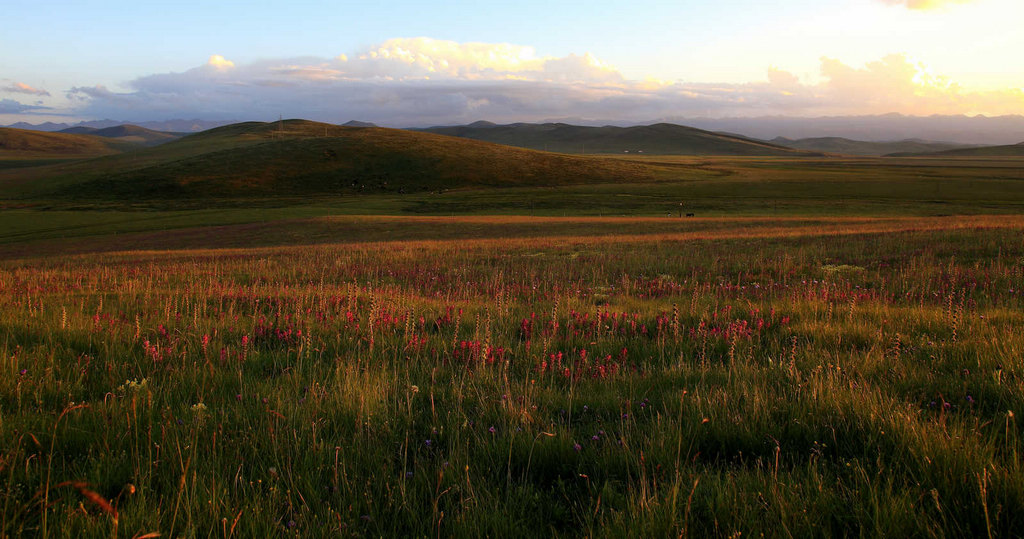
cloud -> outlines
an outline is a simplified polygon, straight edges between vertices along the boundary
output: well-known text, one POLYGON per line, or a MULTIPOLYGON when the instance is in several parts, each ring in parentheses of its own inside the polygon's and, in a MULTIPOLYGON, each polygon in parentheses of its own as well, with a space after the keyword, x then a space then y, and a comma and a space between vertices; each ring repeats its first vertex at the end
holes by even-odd
POLYGON ((74 87, 66 94, 77 116, 138 121, 197 117, 214 120, 275 119, 280 115, 338 122, 359 119, 397 127, 466 122, 481 119, 496 121, 534 121, 557 117, 628 121, 689 116, 717 116, 859 114, 898 112, 909 114, 1012 114, 1024 109, 1024 92, 1018 89, 988 92, 970 91, 899 54, 857 67, 832 58, 821 59, 821 84, 807 84, 785 69, 769 68, 764 81, 736 84, 627 80, 618 70, 588 53, 555 57, 539 55, 533 48, 507 44, 465 43, 419 38, 390 40, 352 55, 286 58, 237 65, 217 54, 198 67, 182 72, 143 76, 131 82, 129 91, 115 92, 103 86, 74 87))
POLYGON ((821 89, 825 100, 839 107, 869 113, 899 112, 916 115, 947 114, 1018 114, 1024 107, 1024 89, 1009 89, 989 91, 969 91, 948 78, 933 74, 922 64, 913 62, 904 55, 893 54, 859 68, 854 68, 832 58, 821 58, 821 72, 828 80, 821 89))
POLYGON ((8 86, 0 87, 0 91, 11 93, 16 93, 43 96, 50 96, 49 92, 45 90, 35 88, 27 84, 19 82, 15 82, 8 86))
POLYGON ((226 59, 221 55, 212 55, 206 64, 214 69, 221 70, 233 68, 235 66, 234 62, 226 59))
POLYGON ((948 5, 969 3, 975 0, 881 0, 884 4, 904 6, 909 9, 916 10, 930 10, 948 6, 948 5))
POLYGON ((27 105, 11 99, 0 99, 0 114, 15 114, 30 113, 34 111, 50 110, 50 107, 35 105, 27 105))

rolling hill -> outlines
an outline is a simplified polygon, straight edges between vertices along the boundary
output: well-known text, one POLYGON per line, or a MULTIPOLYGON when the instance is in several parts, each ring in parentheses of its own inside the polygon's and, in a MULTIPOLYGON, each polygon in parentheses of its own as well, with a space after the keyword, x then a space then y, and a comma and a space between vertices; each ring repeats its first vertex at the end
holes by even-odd
POLYGON ((683 171, 693 167, 685 165, 655 165, 624 160, 551 154, 472 140, 397 129, 344 127, 301 120, 268 123, 250 122, 216 128, 155 147, 77 163, 0 174, 0 193, 82 200, 146 200, 275 197, 338 196, 359 193, 397 193, 482 187, 554 186, 587 183, 639 182, 658 180, 667 170, 683 171))
POLYGON ((86 158, 119 153, 133 148, 138 145, 127 141, 91 135, 46 132, 11 128, 0 128, 0 159, 65 159, 86 158))
POLYGON ((180 135, 150 129, 130 124, 121 125, 98 129, 84 126, 72 127, 59 132, 63 133, 92 135, 145 146, 153 146, 176 140, 180 135))
POLYGON ((520 123, 500 125, 482 121, 463 126, 431 127, 421 131, 545 151, 574 154, 621 154, 636 153, 666 155, 786 156, 806 156, 810 153, 770 143, 727 134, 718 133, 667 123, 630 127, 591 127, 557 123, 534 124, 520 123))
POLYGON ((782 137, 777 137, 769 142, 786 147, 808 151, 867 156, 881 156, 897 153, 924 153, 966 148, 971 146, 959 144, 917 140, 913 139, 885 142, 858 141, 840 137, 830 137, 808 138, 794 140, 782 137))
POLYGON ((1024 142, 1010 145, 965 148, 925 153, 905 153, 891 154, 890 157, 1024 157, 1024 142))

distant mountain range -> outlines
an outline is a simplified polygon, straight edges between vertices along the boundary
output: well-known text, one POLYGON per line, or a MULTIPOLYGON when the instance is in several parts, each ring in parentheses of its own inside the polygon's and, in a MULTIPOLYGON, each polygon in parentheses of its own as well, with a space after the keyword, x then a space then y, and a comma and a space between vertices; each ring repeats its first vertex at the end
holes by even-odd
POLYGON ((883 156, 891 154, 906 153, 922 154, 975 147, 967 145, 911 139, 899 141, 883 142, 860 141, 837 137, 827 137, 793 140, 782 137, 778 137, 769 141, 775 144, 792 148, 810 151, 850 155, 871 156, 883 156))
POLYGON ((1024 142, 1016 144, 1007 145, 952 149, 948 150, 930 153, 896 153, 889 155, 892 157, 905 157, 909 156, 932 157, 1024 157, 1024 142))
MULTIPOLYGON (((537 125, 560 124, 581 127, 639 127, 662 123, 677 124, 715 133, 734 133, 753 139, 768 141, 781 137, 791 140, 826 138, 842 138, 851 140, 872 142, 909 141, 941 141, 955 145, 977 146, 986 145, 1012 145, 1024 140, 1024 115, 1010 115, 994 117, 957 115, 909 116, 898 114, 867 116, 794 117, 778 116, 728 118, 674 117, 643 122, 597 121, 579 118, 550 120, 537 125)), ((236 122, 232 121, 185 120, 177 119, 164 121, 134 122, 138 126, 157 131, 184 133, 196 132, 236 122)), ((128 122, 109 120, 73 123, 46 123, 34 125, 21 122, 6 127, 46 131, 59 131, 75 127, 89 127, 99 129, 121 125, 128 122)), ((376 125, 365 121, 352 121, 343 125, 354 127, 371 127, 376 125)))
POLYGON ((780 137, 796 140, 809 138, 838 137, 862 141, 892 141, 913 140, 944 141, 950 143, 968 145, 1003 145, 1014 144, 1024 140, 1024 115, 1011 115, 994 117, 954 115, 942 116, 905 116, 898 113, 872 116, 846 116, 805 118, 776 116, 749 118, 672 118, 666 120, 707 130, 740 133, 749 137, 765 140, 771 140, 780 137))
POLYGON ((484 120, 463 126, 438 126, 417 130, 438 134, 551 152, 575 154, 620 154, 774 156, 790 156, 807 155, 811 153, 771 143, 728 134, 716 133, 679 125, 664 123, 645 126, 623 127, 610 126, 594 127, 555 123, 536 124, 522 123, 499 125, 484 120))

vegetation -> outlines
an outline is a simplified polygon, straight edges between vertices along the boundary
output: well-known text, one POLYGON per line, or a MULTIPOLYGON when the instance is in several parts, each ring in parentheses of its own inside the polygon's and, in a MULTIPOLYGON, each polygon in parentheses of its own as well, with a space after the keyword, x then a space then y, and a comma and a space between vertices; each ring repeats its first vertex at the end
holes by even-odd
POLYGON ((1024 403, 1024 168, 1016 157, 926 158, 579 156, 533 151, 427 133, 289 121, 232 125, 131 152, 72 162, 29 156, 0 163, 0 537, 531 536, 995 537, 1024 535, 1024 492, 1019 415, 1024 403))
POLYGON ((813 154, 773 143, 667 123, 630 127, 592 127, 555 123, 536 124, 522 123, 499 125, 487 122, 477 122, 466 126, 434 127, 423 130, 434 133, 479 140, 537 150, 575 154, 628 154, 750 156, 805 156, 813 154))
POLYGON ((218 128, 149 149, 57 169, 18 170, 7 179, 12 195, 82 200, 220 200, 232 198, 318 196, 435 191, 454 188, 534 186, 582 183, 651 182, 664 170, 685 169, 684 165, 656 165, 543 153, 492 144, 395 129, 343 127, 299 120, 276 123, 251 122, 218 128))
POLYGON ((45 132, 10 128, 0 128, 0 163, 10 160, 43 159, 80 159, 112 154, 121 152, 133 146, 131 143, 96 136, 75 134, 45 132))
POLYGON ((154 130, 131 124, 123 124, 104 128, 94 128, 82 126, 65 129, 60 133, 75 133, 110 138, 125 142, 129 142, 145 146, 154 146, 177 139, 181 135, 154 130))
POLYGON ((693 219, 690 232, 671 231, 679 220, 455 218, 403 227, 379 217, 362 223, 368 243, 215 251, 197 250, 15 260, 0 265, 0 535, 162 536, 490 535, 699 536, 1014 536, 1024 533, 1021 437, 1024 280, 1024 220, 1018 217, 975 218, 806 220, 693 219))

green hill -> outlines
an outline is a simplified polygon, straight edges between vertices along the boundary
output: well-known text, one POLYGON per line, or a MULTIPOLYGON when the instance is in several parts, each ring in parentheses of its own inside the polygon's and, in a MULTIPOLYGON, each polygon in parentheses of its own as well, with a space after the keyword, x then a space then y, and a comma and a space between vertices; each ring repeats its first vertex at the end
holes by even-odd
POLYGON ((0 128, 0 160, 9 159, 63 159, 86 158, 119 153, 133 148, 135 145, 129 142, 90 135, 47 132, 10 128, 0 128))
POLYGON ((903 153, 889 155, 893 157, 1024 157, 1024 142, 1011 145, 966 148, 927 153, 903 153))
POLYGON ((799 139, 795 140, 779 137, 770 141, 776 144, 796 149, 818 152, 867 156, 881 156, 897 153, 924 153, 966 148, 971 146, 958 144, 917 140, 911 139, 898 141, 878 142, 853 140, 840 137, 823 137, 799 139))
POLYGON ((153 146, 161 144, 177 139, 180 135, 150 129, 130 124, 124 124, 105 128, 93 128, 81 126, 71 128, 60 131, 62 133, 85 134, 114 139, 119 141, 137 144, 143 146, 153 146))
POLYGON ((588 183, 638 182, 655 180, 668 166, 622 160, 553 154, 428 133, 394 129, 345 127, 300 120, 269 123, 249 122, 212 129, 152 148, 61 166, 9 172, 0 176, 0 194, 83 200, 144 200, 322 196, 361 193, 403 193, 481 187, 552 186, 588 183))
POLYGON ((561 123, 530 124, 522 123, 499 125, 488 122, 477 122, 466 126, 433 127, 420 130, 434 133, 539 150, 573 154, 626 154, 637 153, 663 155, 787 156, 809 155, 808 153, 774 144, 733 135, 712 132, 673 124, 661 123, 646 126, 626 127, 605 126, 601 127, 578 126, 561 123))

